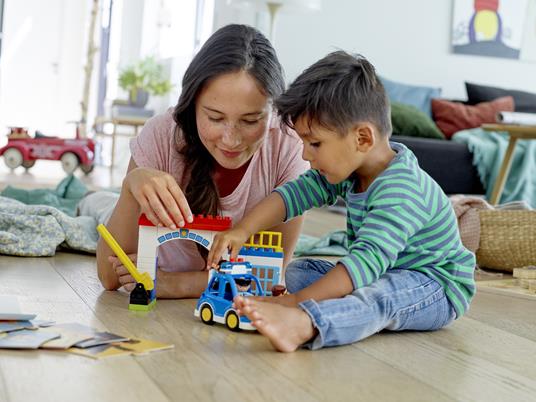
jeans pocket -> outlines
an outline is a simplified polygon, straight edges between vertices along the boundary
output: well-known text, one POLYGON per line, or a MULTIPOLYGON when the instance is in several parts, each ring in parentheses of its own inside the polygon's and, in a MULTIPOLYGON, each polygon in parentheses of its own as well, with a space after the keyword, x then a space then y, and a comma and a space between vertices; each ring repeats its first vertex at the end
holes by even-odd
POLYGON ((450 323, 455 317, 454 311, 444 292, 443 288, 440 288, 421 301, 411 306, 402 309, 397 312, 395 316, 396 328, 391 328, 398 331, 405 330, 431 331, 439 329, 450 323))

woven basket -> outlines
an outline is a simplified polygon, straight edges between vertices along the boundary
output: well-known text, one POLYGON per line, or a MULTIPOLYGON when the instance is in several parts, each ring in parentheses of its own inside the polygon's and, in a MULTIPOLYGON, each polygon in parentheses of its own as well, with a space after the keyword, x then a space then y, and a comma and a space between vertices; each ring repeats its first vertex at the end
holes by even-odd
POLYGON ((536 211, 518 210, 503 211, 497 210, 491 211, 479 211, 481 231, 479 248, 476 254, 477 262, 481 267, 486 268, 511 271, 515 268, 531 265, 536 265, 536 211))

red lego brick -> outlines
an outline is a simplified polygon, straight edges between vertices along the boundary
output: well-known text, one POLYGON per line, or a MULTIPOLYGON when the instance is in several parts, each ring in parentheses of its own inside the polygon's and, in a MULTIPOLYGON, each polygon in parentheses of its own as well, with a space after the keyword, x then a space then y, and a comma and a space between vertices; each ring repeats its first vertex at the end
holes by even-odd
MULTIPOLYGON (((195 215, 192 223, 187 223, 181 228, 214 231, 224 231, 230 229, 232 226, 232 220, 230 217, 216 216, 211 216, 195 215)), ((139 219, 138 225, 142 226, 155 226, 143 213, 139 219)))

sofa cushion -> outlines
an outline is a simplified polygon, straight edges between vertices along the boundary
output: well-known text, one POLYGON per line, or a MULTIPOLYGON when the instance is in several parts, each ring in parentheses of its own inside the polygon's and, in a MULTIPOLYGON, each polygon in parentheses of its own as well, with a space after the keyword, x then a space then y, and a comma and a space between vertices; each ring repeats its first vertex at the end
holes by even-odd
POLYGON ((468 97, 468 103, 473 105, 482 102, 492 101, 497 98, 507 96, 511 96, 514 98, 515 108, 515 112, 523 112, 536 113, 536 93, 525 92, 517 90, 505 89, 465 82, 466 89, 468 97))
POLYGON ((478 127, 485 123, 492 123, 496 122, 496 116, 499 111, 514 111, 514 102, 511 96, 496 99, 490 102, 483 102, 472 106, 440 99, 432 99, 432 111, 435 123, 447 138, 451 138, 454 133, 461 130, 478 127))
POLYGON ((431 117, 431 99, 440 97, 441 93, 441 89, 431 87, 410 85, 397 82, 380 77, 389 98, 391 102, 398 102, 415 106, 417 108, 431 117))
POLYGON ((413 106, 397 102, 391 102, 391 115, 393 130, 393 134, 398 135, 432 138, 445 139, 444 135, 437 127, 433 120, 420 110, 413 106))

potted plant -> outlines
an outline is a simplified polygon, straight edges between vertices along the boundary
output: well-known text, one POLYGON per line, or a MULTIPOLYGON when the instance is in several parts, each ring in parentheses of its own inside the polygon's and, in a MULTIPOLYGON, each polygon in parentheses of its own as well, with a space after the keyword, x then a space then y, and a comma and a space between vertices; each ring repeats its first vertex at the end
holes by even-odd
POLYGON ((129 103, 134 106, 143 107, 147 104, 149 94, 158 96, 166 94, 170 92, 173 86, 169 80, 163 76, 163 66, 155 61, 155 57, 147 57, 121 70, 119 77, 119 86, 129 92, 129 103))

